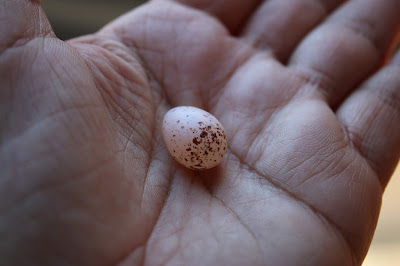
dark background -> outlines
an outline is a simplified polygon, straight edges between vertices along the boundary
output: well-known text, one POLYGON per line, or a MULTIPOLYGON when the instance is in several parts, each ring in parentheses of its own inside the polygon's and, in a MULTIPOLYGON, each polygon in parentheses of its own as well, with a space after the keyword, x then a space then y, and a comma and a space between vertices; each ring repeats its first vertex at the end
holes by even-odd
POLYGON ((135 7, 146 1, 140 0, 42 0, 42 6, 46 13, 52 25, 55 32, 59 38, 64 40, 81 35, 95 32, 107 23, 120 15, 129 11, 135 7))

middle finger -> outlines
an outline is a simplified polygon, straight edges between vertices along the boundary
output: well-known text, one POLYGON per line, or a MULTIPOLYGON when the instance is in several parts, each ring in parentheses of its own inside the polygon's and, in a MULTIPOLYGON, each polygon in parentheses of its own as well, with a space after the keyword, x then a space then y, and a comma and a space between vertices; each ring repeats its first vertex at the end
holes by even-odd
POLYGON ((282 61, 286 61, 296 46, 306 34, 325 18, 335 8, 346 0, 266 0, 263 4, 253 16, 245 28, 243 34, 243 38, 259 49, 266 50, 273 53, 278 60, 282 61))

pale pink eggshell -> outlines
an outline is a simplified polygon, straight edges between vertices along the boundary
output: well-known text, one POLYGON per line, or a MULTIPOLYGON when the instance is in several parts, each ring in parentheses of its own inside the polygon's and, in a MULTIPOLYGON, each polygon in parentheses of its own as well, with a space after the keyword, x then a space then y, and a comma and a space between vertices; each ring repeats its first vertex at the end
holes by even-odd
POLYGON ((213 168, 221 162, 227 150, 227 138, 225 130, 219 121, 211 114, 199 108, 187 106, 181 106, 169 110, 164 117, 162 130, 165 143, 171 155, 181 164, 191 169, 201 170, 213 168))

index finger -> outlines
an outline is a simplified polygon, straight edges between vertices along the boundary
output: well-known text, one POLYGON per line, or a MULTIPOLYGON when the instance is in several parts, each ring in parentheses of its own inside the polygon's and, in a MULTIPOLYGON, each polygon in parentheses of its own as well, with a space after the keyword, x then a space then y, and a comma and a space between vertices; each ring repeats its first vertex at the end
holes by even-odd
MULTIPOLYGON (((215 17, 225 25, 230 32, 236 33, 242 26, 246 22, 248 18, 251 14, 258 6, 263 0, 232 0, 228 1, 224 0, 172 0, 183 4, 203 11, 215 17)), ((165 0, 152 0, 155 1, 167 1, 165 0)))

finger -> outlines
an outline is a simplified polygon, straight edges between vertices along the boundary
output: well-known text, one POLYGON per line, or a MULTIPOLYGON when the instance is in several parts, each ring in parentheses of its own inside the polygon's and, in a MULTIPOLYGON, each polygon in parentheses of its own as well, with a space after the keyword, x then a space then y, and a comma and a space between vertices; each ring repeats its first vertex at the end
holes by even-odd
POLYGON ((0 0, 0 54, 9 47, 16 45, 17 46, 22 44, 38 36, 45 36, 52 33, 50 24, 40 6, 40 0, 18 0, 14 1, 0 0))
MULTIPOLYGON (((73 49, 56 38, 46 17, 40 6, 39 1, 21 0, 10 1, 6 0, 0 0, 0 117, 0 121, 4 122, 0 128, 0 141, 5 143, 17 136, 30 132, 38 132, 43 128, 34 126, 41 123, 49 123, 57 118, 74 115, 76 110, 81 110, 81 106, 100 106, 101 100, 93 93, 86 93, 89 87, 94 87, 94 81, 88 78, 90 74, 85 63, 73 49), (85 88, 85 93, 82 93, 82 88, 85 88)), ((63 119, 55 121, 56 126, 63 119)))
POLYGON ((101 30, 98 34, 113 38, 123 43, 139 56, 151 74, 151 78, 156 81, 153 88, 167 97, 170 104, 175 105, 190 105, 208 109, 217 102, 218 97, 225 84, 241 63, 245 61, 251 51, 229 35, 226 29, 214 19, 197 10, 178 4, 172 1, 151 2, 116 20, 101 30))
POLYGON ((349 97, 338 110, 337 114, 349 138, 362 155, 368 160, 379 176, 383 187, 387 184, 388 180, 394 169, 399 159, 400 151, 400 52, 398 52, 396 58, 388 65, 380 71, 349 97))
POLYGON ((297 45, 305 35, 319 23, 335 8, 346 0, 268 0, 255 13, 250 20, 244 31, 244 38, 254 46, 260 49, 265 49, 273 53, 279 61, 286 61, 297 45))
MULTIPOLYGON (((31 61, 32 57, 26 55, 20 50, 12 48, 22 47, 30 41, 40 36, 45 36, 52 32, 50 25, 40 7, 39 1, 21 0, 10 1, 6 0, 0 0, 0 91, 0 121, 6 121, 5 117, 11 115, 16 115, 16 112, 9 113, 13 105, 16 101, 12 99, 18 95, 15 88, 17 83, 23 80, 21 67, 31 61), (10 81, 15 79, 15 82, 10 81), (11 52, 7 53, 10 49, 11 52)), ((20 94, 28 98, 27 88, 32 86, 33 78, 26 82, 30 86, 23 86, 24 92, 20 94)), ((21 96, 18 101, 18 104, 21 105, 21 96)), ((1 129, 6 128, 5 123, 1 129)), ((11 128, 16 129, 16 125, 11 128)))
POLYGON ((371 0, 355 0, 349 2, 338 10, 323 24, 306 38, 297 49, 290 61, 290 66, 298 70, 300 74, 304 76, 305 80, 312 82, 323 94, 332 107, 337 105, 343 98, 352 89, 380 66, 400 23, 400 0, 385 0, 381 1, 371 0))
MULTIPOLYGON (((214 16, 218 19, 227 27, 229 31, 234 33, 237 32, 253 11, 259 4, 263 0, 232 0, 228 1, 224 0, 174 0, 183 4, 197 9, 202 10, 214 16)), ((166 1, 164 0, 153 0, 156 1, 166 1)))

